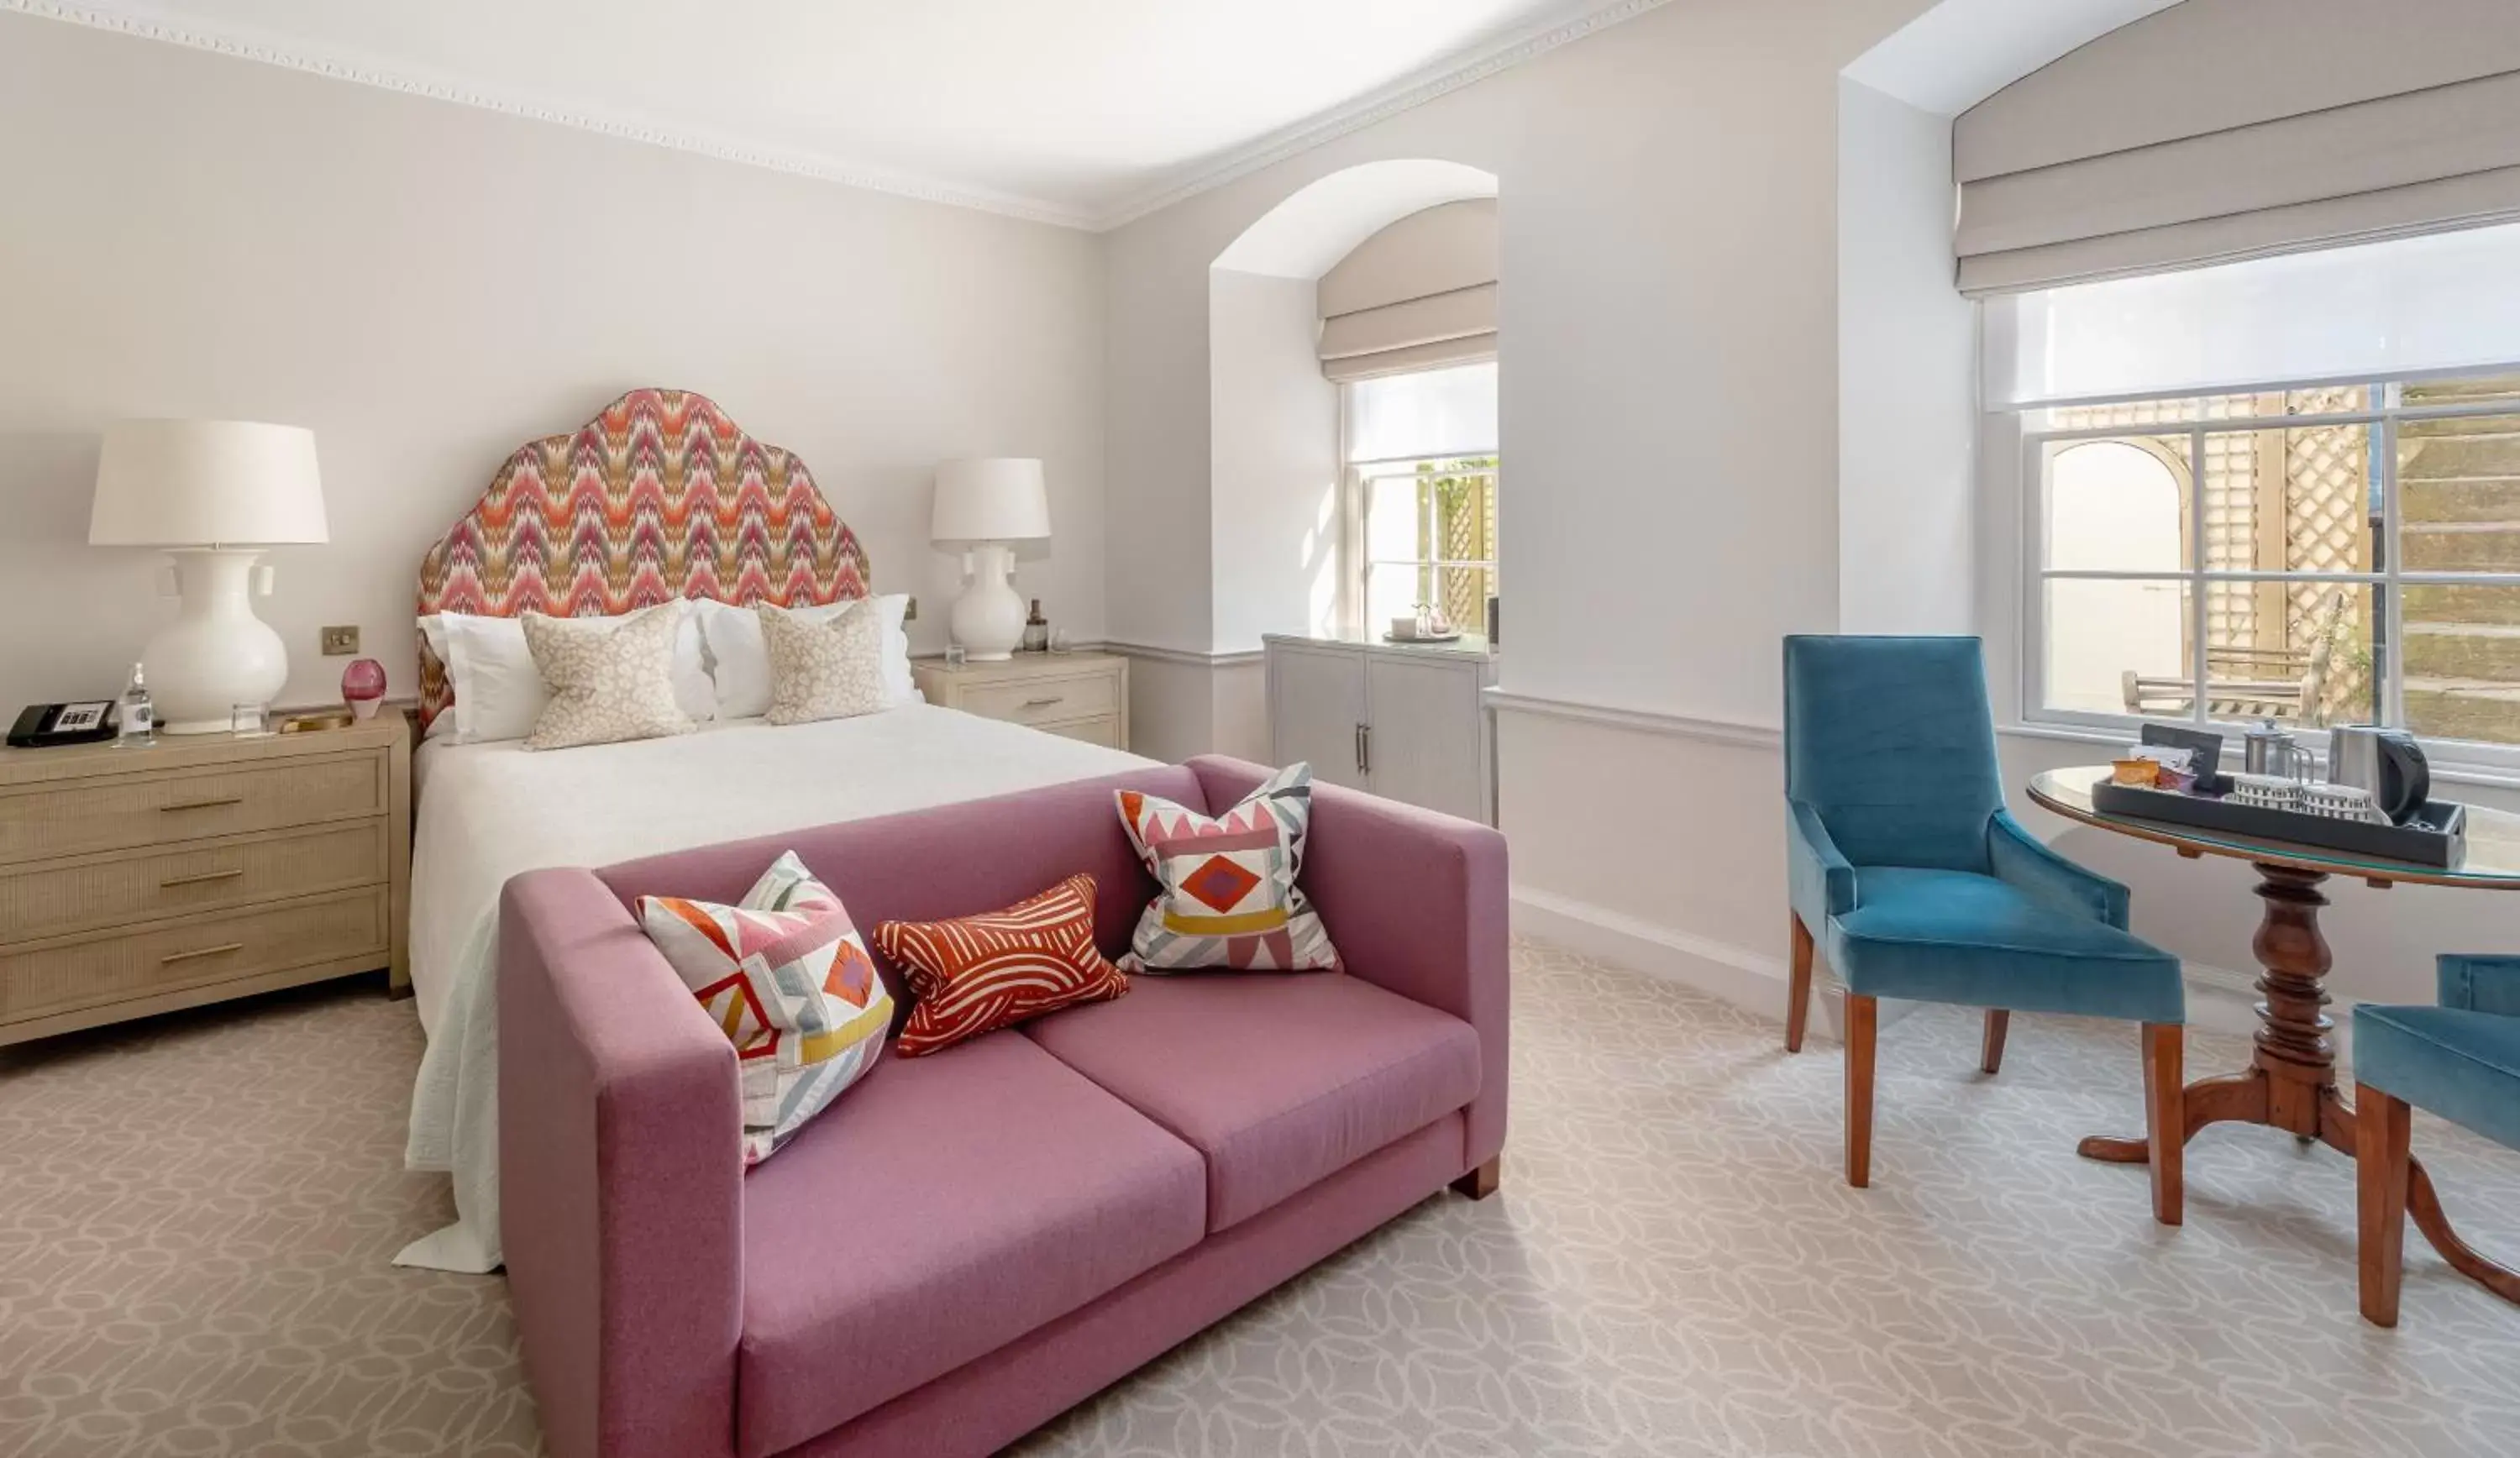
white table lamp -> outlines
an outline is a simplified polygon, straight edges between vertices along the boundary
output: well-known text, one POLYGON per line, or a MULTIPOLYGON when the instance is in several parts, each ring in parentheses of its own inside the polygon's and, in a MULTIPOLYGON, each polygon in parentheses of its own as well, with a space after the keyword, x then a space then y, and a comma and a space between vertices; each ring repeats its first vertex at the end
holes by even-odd
POLYGON ((968 584, 949 614, 952 635, 970 660, 1007 660, 1022 639, 1026 616, 1025 604, 1011 583, 1014 542, 1049 538, 1050 524, 1042 462, 1037 460, 998 458, 947 462, 938 467, 930 539, 942 548, 964 551, 968 584))
POLYGON ((248 589, 270 594, 270 568, 255 565, 269 544, 322 544, 329 540, 313 435, 304 428, 253 422, 152 420, 121 421, 107 431, 96 483, 89 537, 91 545, 160 547, 170 552, 182 605, 175 621, 151 639, 141 657, 159 730, 177 734, 228 730, 236 704, 269 704, 286 686, 289 660, 281 637, 252 613, 248 589))

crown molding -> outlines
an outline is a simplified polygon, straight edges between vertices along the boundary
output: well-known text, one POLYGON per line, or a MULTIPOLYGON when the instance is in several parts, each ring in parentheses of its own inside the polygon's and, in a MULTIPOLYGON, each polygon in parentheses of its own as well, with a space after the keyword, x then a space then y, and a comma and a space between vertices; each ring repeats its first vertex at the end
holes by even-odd
POLYGON ((1288 126, 1202 163, 1175 179, 1130 198, 1095 218, 1094 232, 1108 231, 1417 108, 1595 33, 1662 7, 1671 0, 1593 0, 1579 13, 1518 31, 1483 47, 1456 55, 1368 95, 1288 126))
POLYGON ((132 0, 70 4, 56 0, 0 0, 0 12, 48 19, 548 123, 884 194, 1076 229, 1092 229, 1097 221, 1088 211, 1066 205, 886 169, 849 159, 756 143, 614 110, 485 86, 343 48, 323 46, 249 27, 176 17, 132 0))
POLYGON ((95 28, 743 164, 920 200, 1093 232, 1108 231, 1432 101, 1670 2, 1663 0, 1577 0, 1577 11, 1446 60, 1363 97, 1264 136, 1101 211, 892 170, 860 161, 751 141, 623 110, 483 85, 345 48, 321 45, 251 27, 175 16, 138 0, 0 0, 0 10, 95 28))

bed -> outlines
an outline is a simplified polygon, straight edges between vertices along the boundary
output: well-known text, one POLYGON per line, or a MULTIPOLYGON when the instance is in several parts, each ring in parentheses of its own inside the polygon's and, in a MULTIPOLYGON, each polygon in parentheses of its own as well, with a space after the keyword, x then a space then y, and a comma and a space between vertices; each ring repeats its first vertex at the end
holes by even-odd
MULTIPOLYGON (((513 740, 459 745, 427 738, 415 762, 418 801, 411 897, 413 992, 428 1041, 415 1090, 406 1158, 409 1169, 449 1173, 459 1220, 406 1247, 396 1263, 482 1272, 500 1264, 494 965, 498 892, 518 872, 553 865, 587 865, 1090 777, 1151 763, 1138 756, 922 703, 857 718, 780 728, 756 719, 714 721, 690 735, 534 753, 513 740)), ((713 402, 687 392, 644 390, 627 394, 579 430, 531 443, 513 454, 481 498, 424 557, 418 611, 498 615, 624 613, 681 596, 805 606, 866 596, 866 556, 793 455, 748 438, 713 402)), ((424 725, 451 710, 455 685, 425 639, 421 644, 424 725)))

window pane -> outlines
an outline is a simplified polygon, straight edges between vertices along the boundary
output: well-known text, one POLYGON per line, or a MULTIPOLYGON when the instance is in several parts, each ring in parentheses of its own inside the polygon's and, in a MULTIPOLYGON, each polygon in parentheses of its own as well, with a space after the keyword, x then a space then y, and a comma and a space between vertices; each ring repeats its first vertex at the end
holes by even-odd
POLYGON ((1488 363, 1356 381, 1349 386, 1350 462, 1361 462, 1489 453, 1498 450, 1497 364, 1488 363))
MULTIPOLYGON (((2208 434, 2204 441, 2206 569, 2291 573, 2367 573, 2379 570, 2381 519, 2371 462, 2371 427, 2362 424, 2334 424, 2208 434)), ((2246 592, 2232 602, 2215 601, 2214 610, 2248 616, 2246 592)))
MULTIPOLYGON (((2402 569, 2412 572, 2520 572, 2520 415, 2403 420, 2399 429, 2402 569)), ((2508 382, 2471 382, 2493 389, 2508 382)))
POLYGON ((1388 631, 1394 618, 1414 618, 1417 603, 1427 598, 1426 569, 1415 564, 1376 563, 1368 569, 1365 617, 1362 626, 1369 636, 1379 637, 1388 631))
POLYGON ((2046 583, 2046 705, 2052 709, 2186 718, 2192 714, 2194 694, 2188 665, 2188 596, 2185 584, 2178 580, 2050 580, 2046 583))
POLYGON ((2259 595, 2260 606, 2246 635, 2208 637, 2208 718, 2228 722, 2272 720, 2306 728, 2378 721, 2381 672, 2374 641, 2373 591, 2368 585, 2309 582, 2245 584, 2259 595))
POLYGON ((2436 379, 2407 382, 2400 389, 2400 403, 2408 408, 2483 405, 2505 401, 2520 401, 2520 375, 2505 374, 2493 376, 2436 379))
POLYGON ((2046 449, 2047 508, 2043 514, 2047 539, 2047 566, 2052 570, 2100 570, 2130 572, 2176 572, 2185 570, 2187 437, 2139 436, 2051 443, 2046 449))
POLYGON ((2034 429, 2046 431, 2122 428, 2272 418, 2361 413, 2376 408, 2371 387, 2356 384, 2195 397, 2052 407, 2031 412, 2034 429))
POLYGON ((1413 475, 1372 477, 1368 482, 1365 520, 1366 556, 1369 561, 1409 560, 1423 558, 1423 501, 1419 481, 1413 475))
POLYGON ((2405 697, 2408 727, 2420 735, 2520 744, 2520 587, 2407 587, 2402 614, 2405 633, 2405 697))

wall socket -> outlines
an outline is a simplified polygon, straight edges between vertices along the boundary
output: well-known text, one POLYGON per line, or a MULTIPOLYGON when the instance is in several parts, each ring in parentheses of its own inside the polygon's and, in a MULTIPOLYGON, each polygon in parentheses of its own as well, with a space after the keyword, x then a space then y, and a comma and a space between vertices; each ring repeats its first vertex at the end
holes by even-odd
POLYGON ((356 625, 346 626, 326 626, 321 629, 321 651, 324 656, 339 656, 357 654, 360 643, 360 630, 356 625))

